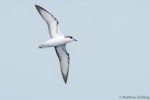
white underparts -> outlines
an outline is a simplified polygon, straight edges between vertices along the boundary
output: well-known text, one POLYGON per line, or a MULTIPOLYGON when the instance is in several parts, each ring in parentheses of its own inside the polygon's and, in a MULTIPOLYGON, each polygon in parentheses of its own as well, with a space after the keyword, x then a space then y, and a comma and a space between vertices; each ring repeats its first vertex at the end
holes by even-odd
POLYGON ((54 47, 55 47, 66 44, 67 43, 71 42, 73 41, 69 39, 61 36, 59 37, 53 38, 41 44, 39 47, 40 48, 54 47))

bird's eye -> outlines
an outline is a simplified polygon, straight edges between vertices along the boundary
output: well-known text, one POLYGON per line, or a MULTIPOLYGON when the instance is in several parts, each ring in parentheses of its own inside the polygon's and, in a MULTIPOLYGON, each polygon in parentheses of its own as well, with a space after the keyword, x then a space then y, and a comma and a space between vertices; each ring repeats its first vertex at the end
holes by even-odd
POLYGON ((69 37, 72 39, 73 39, 73 37, 69 37))

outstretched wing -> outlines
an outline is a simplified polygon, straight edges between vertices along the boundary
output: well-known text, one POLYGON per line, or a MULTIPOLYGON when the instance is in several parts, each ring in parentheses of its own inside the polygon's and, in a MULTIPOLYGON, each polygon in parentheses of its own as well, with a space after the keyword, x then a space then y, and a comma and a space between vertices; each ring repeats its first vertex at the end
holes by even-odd
POLYGON ((66 44, 62 46, 55 47, 56 52, 59 59, 60 65, 61 70, 63 78, 65 83, 67 82, 67 80, 69 69, 69 63, 70 59, 69 54, 66 49, 66 44))
POLYGON ((59 36, 57 35, 62 35, 59 29, 58 24, 59 22, 58 21, 53 15, 43 8, 37 5, 35 5, 36 8, 42 17, 45 21, 47 23, 50 35, 52 38, 59 36))

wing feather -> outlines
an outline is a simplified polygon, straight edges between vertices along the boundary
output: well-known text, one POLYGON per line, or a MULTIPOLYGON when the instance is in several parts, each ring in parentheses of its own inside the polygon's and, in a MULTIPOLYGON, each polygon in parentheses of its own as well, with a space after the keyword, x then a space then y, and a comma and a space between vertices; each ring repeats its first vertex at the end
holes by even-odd
POLYGON ((49 12, 43 8, 37 5, 35 5, 35 6, 39 13, 47 24, 48 26, 49 31, 50 35, 52 38, 56 37, 60 35, 62 35, 58 27, 58 23, 59 23, 57 19, 49 12))
POLYGON ((69 54, 66 49, 66 45, 61 46, 55 47, 56 53, 59 59, 60 65, 61 70, 64 81, 66 84, 67 81, 69 69, 69 63, 70 59, 69 54))

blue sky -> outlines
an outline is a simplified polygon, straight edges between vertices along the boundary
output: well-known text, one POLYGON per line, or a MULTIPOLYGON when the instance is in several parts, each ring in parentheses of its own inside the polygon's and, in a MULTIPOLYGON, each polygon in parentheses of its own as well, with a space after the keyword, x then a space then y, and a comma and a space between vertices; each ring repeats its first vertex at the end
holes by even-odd
POLYGON ((1 14, 0 19, 0 45, 1 49, 0 56, 1 61, 0 66, 0 100, 59 100, 57 99, 67 100, 119 100, 119 96, 135 96, 139 95, 146 96, 150 96, 150 86, 149 88, 150 80, 149 78, 150 74, 150 25, 150 0, 81 0, 72 1, 66 0, 62 1, 54 0, 32 0, 24 1, 16 0, 10 1, 6 0, 4 1, 0 1, 0 10, 1 14), (35 4, 39 5, 51 12, 59 21, 61 31, 66 35, 71 35, 79 41, 70 43, 66 45, 71 57, 69 76, 67 85, 64 84, 59 67, 59 61, 53 48, 43 49, 38 48, 39 44, 50 38, 46 24, 34 7, 35 4))

